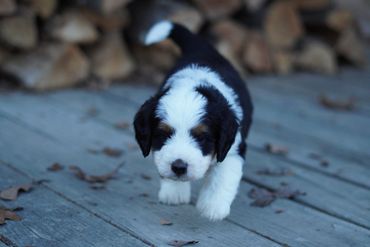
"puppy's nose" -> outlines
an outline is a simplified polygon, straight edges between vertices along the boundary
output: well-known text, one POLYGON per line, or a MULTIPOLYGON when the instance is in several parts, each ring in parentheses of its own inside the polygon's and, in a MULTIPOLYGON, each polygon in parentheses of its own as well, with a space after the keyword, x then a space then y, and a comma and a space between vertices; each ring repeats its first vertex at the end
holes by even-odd
POLYGON ((187 163, 186 163, 182 160, 180 159, 178 159, 174 161, 171 165, 171 170, 179 177, 187 172, 187 165, 188 167, 187 163))

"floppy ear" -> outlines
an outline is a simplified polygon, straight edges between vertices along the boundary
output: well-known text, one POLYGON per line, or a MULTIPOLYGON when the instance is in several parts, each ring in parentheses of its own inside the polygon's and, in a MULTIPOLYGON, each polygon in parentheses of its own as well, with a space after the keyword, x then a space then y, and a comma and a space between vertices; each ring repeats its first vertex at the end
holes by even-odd
POLYGON ((207 87, 203 86, 196 89, 196 90, 205 97, 208 99, 207 109, 206 109, 209 114, 210 122, 216 126, 216 143, 215 150, 216 154, 217 162, 222 162, 225 158, 231 147, 234 141, 239 125, 236 119, 235 115, 232 111, 227 101, 223 95, 217 90, 213 87, 207 87))
POLYGON ((141 150, 144 157, 148 156, 150 152, 152 143, 152 135, 153 127, 155 119, 155 111, 158 101, 157 97, 152 97, 144 103, 136 114, 134 120, 135 138, 139 145, 141 150))
POLYGON ((238 124, 234 115, 228 107, 227 109, 223 110, 223 114, 222 114, 220 119, 219 120, 220 122, 219 135, 216 146, 216 154, 217 162, 222 162, 225 158, 231 147, 234 142, 235 138, 238 128, 238 124))

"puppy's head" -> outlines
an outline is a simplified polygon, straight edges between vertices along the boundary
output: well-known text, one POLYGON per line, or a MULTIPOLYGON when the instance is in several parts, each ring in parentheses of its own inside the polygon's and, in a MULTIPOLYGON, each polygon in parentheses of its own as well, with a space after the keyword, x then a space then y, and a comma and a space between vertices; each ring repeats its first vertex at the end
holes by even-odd
POLYGON ((145 158, 153 150, 155 164, 161 177, 183 181, 194 180, 202 178, 210 166, 214 158, 219 162, 223 161, 234 141, 238 127, 238 123, 226 100, 216 89, 209 87, 185 88, 170 88, 163 92, 151 98, 142 105, 135 117, 134 124, 136 139, 145 158))

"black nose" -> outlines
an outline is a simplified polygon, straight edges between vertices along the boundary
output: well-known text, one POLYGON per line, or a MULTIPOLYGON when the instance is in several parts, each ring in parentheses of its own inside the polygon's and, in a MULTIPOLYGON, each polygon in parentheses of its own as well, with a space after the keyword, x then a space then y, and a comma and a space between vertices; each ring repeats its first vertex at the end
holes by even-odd
POLYGON ((172 171, 179 177, 187 172, 187 165, 188 167, 187 163, 186 163, 180 159, 178 159, 172 163, 171 166, 172 171))

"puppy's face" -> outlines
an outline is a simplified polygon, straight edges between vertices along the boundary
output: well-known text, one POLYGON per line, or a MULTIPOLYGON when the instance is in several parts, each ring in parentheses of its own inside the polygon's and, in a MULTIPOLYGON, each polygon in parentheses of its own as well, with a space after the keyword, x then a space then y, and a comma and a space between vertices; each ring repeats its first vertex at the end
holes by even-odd
POLYGON ((224 159, 234 140, 238 126, 234 116, 230 110, 225 99, 215 90, 210 88, 183 88, 181 89, 170 89, 153 97, 142 106, 136 116, 134 123, 137 141, 146 157, 152 149, 154 157, 154 161, 161 177, 177 180, 186 181, 199 179, 203 177, 209 168, 215 156, 219 162, 224 159))

